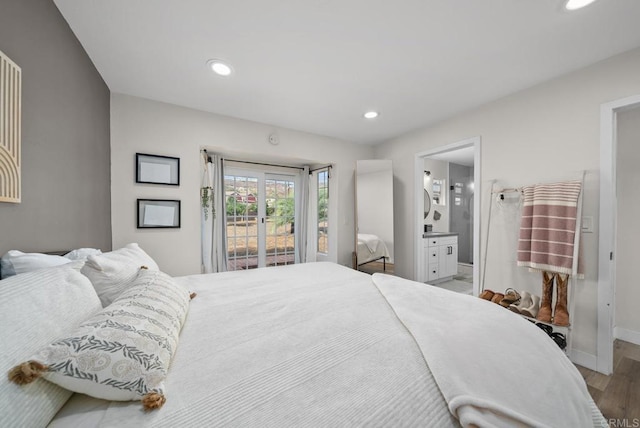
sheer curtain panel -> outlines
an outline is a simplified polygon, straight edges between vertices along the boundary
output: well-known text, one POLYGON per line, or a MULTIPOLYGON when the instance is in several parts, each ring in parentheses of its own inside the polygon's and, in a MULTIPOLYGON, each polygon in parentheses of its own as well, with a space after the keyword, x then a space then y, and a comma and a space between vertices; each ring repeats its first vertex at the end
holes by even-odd
POLYGON ((223 272, 227 270, 226 232, 225 228, 226 220, 223 161, 222 156, 209 154, 203 150, 202 162, 203 168, 201 187, 201 219, 202 241, 202 273, 223 272))

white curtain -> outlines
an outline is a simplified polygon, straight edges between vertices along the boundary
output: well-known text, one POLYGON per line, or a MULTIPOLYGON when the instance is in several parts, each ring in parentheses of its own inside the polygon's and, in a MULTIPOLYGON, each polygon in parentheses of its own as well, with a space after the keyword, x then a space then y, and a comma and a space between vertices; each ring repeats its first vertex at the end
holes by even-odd
POLYGON ((201 231, 202 255, 201 272, 208 273, 214 272, 212 263, 213 245, 213 203, 214 199, 213 188, 213 168, 211 163, 211 159, 205 151, 201 151, 201 186, 200 193, 201 215, 201 231))
POLYGON ((203 169, 201 191, 202 257, 202 269, 203 273, 222 272, 227 271, 226 228, 226 213, 225 204, 223 160, 220 156, 203 153, 203 169))
POLYGON ((295 256, 295 263, 305 263, 307 260, 307 242, 309 218, 309 167, 305 166, 301 172, 299 186, 301 190, 297 199, 297 203, 298 205, 296 210, 297 216, 295 223, 297 246, 296 244, 297 250, 295 256))

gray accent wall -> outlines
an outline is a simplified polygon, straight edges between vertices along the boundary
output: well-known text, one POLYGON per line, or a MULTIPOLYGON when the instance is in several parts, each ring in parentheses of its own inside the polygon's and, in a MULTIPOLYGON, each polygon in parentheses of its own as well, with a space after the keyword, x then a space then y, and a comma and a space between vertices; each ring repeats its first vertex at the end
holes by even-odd
POLYGON ((110 166, 110 92, 91 61, 52 1, 46 0, 3 0, 0 9, 0 49, 22 68, 23 89, 22 150, 22 204, 0 203, 0 255, 11 249, 27 251, 51 251, 93 246, 108 251, 111 246, 110 166))

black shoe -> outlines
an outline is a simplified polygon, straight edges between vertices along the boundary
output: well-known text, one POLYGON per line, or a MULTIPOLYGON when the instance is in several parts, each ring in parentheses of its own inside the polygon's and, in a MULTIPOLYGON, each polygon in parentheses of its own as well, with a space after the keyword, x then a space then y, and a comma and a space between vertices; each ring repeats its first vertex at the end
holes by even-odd
POLYGON ((556 344, 564 351, 567 345, 566 338, 564 334, 557 332, 551 333, 551 337, 556 344))
POLYGON ((540 323, 536 323, 537 326, 547 333, 550 337, 553 331, 553 327, 546 324, 540 323))

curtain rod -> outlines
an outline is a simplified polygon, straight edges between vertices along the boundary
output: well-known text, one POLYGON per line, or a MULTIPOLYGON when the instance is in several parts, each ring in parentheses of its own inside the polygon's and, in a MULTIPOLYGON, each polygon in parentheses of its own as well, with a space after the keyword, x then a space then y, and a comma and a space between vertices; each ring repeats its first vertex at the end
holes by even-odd
POLYGON ((310 174, 316 171, 318 171, 324 169, 332 169, 333 165, 332 164, 328 164, 314 169, 310 169, 309 172, 310 174))
POLYGON ((223 161, 227 161, 240 163, 257 165, 268 166, 296 169, 300 170, 304 170, 306 168, 302 167, 301 167, 282 165, 265 163, 248 161, 229 159, 224 158, 223 161))
MULTIPOLYGON (((224 159, 222 160, 233 162, 258 165, 278 167, 288 168, 295 169, 304 170, 304 167, 289 166, 285 165, 273 164, 257 162, 239 160, 231 159, 224 159)), ((310 169, 309 172, 310 173, 327 168, 328 169, 332 169, 333 165, 329 164, 314 169, 310 169)), ((207 155, 208 159, 211 159, 206 149, 201 150, 207 155)))

